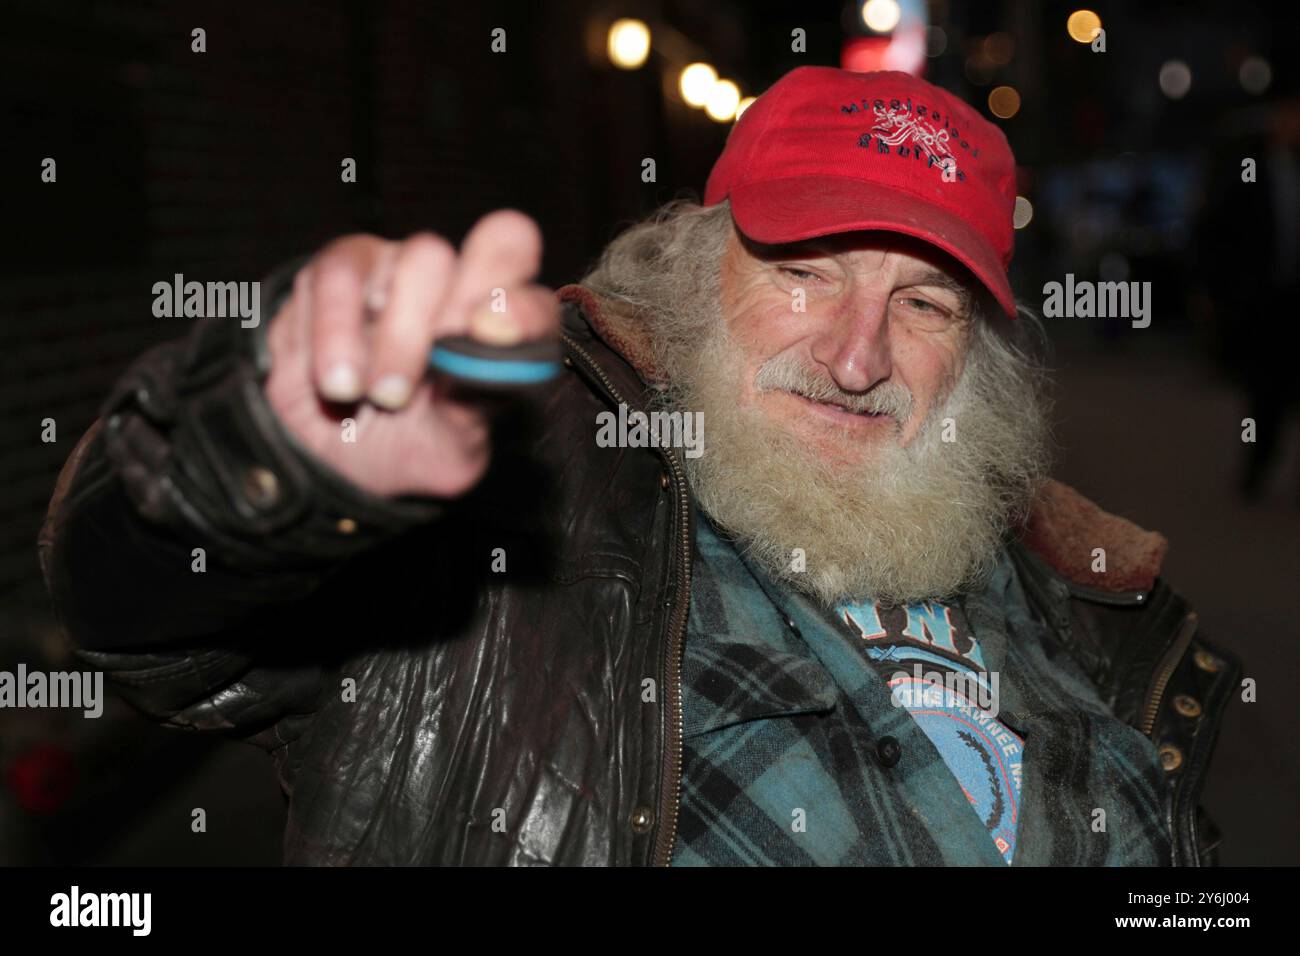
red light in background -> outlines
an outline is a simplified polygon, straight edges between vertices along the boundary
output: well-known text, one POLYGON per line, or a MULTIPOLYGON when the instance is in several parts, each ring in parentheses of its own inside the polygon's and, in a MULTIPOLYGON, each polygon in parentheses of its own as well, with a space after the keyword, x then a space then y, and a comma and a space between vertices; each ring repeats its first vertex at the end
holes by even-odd
POLYGON ((926 35, 924 23, 905 23, 888 36, 863 36, 846 38, 841 51, 841 68, 856 72, 868 72, 880 70, 897 70, 917 76, 924 76, 926 63, 926 35))

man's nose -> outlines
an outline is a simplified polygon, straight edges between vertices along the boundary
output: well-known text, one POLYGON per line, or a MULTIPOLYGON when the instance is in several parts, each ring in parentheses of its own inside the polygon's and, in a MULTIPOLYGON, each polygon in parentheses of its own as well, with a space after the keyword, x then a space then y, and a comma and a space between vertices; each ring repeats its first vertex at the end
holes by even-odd
POLYGON ((848 296, 825 329, 813 342, 812 357, 827 369, 840 387, 846 391, 862 392, 888 378, 892 371, 887 296, 865 294, 848 296))

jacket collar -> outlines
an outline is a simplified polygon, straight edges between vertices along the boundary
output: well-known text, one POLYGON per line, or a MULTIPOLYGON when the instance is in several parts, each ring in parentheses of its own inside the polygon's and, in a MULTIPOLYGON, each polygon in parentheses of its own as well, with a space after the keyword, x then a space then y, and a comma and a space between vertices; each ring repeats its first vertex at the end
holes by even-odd
MULTIPOLYGON (((1017 540, 1071 585, 1085 592, 1119 595, 1151 591, 1159 574, 1168 544, 1164 536, 1104 510, 1070 486, 1048 478, 1032 502, 1026 522, 1015 532, 1017 540), (1105 573, 1092 571, 1097 548, 1105 550, 1105 573)), ((561 287, 556 293, 561 302, 572 303, 584 322, 566 323, 566 332, 586 337, 597 336, 620 360, 618 368, 604 370, 620 383, 625 393, 645 397, 651 383, 664 377, 650 359, 649 332, 634 311, 577 283, 561 287)))

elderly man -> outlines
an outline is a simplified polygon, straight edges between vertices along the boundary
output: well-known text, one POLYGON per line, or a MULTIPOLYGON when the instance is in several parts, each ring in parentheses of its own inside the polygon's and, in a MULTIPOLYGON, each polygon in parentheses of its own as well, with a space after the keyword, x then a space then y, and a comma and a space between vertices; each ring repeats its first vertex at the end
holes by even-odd
POLYGON ((342 238, 269 279, 274 319, 254 329, 216 318, 139 359, 65 467, 41 542, 46 576, 70 638, 137 708, 168 725, 222 731, 266 747, 289 800, 286 863, 1196 865, 1215 861, 1216 834, 1197 804, 1216 733, 1238 666, 1197 632, 1196 615, 1158 577, 1166 542, 1045 477, 1047 414, 1031 315, 1018 311, 1008 282, 1015 164, 1003 134, 950 94, 908 75, 804 67, 784 76, 737 121, 701 205, 676 203, 615 239, 583 282, 552 293, 534 284, 542 246, 532 220, 509 210, 484 216, 456 252, 438 236, 342 238), (563 341, 559 380, 514 400, 427 371, 431 345, 457 335, 497 348, 563 341), (692 447, 596 435, 612 411, 643 426, 649 411, 701 422, 692 447))

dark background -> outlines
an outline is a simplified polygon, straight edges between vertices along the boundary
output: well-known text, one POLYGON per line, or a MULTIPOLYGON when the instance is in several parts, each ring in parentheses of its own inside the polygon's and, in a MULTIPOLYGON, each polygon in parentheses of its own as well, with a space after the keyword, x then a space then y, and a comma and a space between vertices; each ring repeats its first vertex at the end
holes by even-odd
MULTIPOLYGON (((344 232, 371 231, 395 237, 426 227, 458 240, 481 213, 507 205, 536 217, 547 239, 544 282, 574 281, 618 229, 675 196, 699 194, 728 129, 679 101, 675 75, 688 60, 706 59, 752 95, 798 64, 838 65, 856 3, 623 2, 334 3, 0 3, 3 228, 0 232, 0 669, 69 666, 36 566, 35 538, 58 469, 128 361, 151 344, 186 334, 185 319, 154 319, 152 285, 181 271, 188 280, 250 280, 344 232), (588 48, 613 16, 639 16, 653 26, 655 50, 639 71, 616 71, 588 48), (58 184, 39 181, 44 157, 58 160, 58 184), (357 159, 358 182, 340 183, 342 158, 357 159), (507 30, 507 53, 489 51, 492 28, 507 30), (190 52, 192 28, 207 30, 207 53, 190 52), (807 53, 790 52, 793 28, 807 30, 807 53), (641 181, 642 158, 657 160, 657 182, 641 181), (44 418, 56 420, 57 442, 40 441, 44 418)), ((1204 801, 1225 832, 1225 864, 1300 863, 1296 719, 1300 489, 1290 338, 1295 315, 1298 22, 1290 4, 1194 1, 1092 4, 1107 32, 1104 54, 1066 35, 1070 4, 1018 0, 916 4, 935 28, 925 75, 988 112, 989 89, 1009 83, 1023 96, 1019 113, 999 122, 1014 147, 1034 217, 1018 234, 1013 279, 1029 305, 1041 306, 1043 282, 1075 277, 1152 281, 1152 327, 1094 319, 1048 319, 1057 376, 1057 475, 1105 507, 1169 538, 1165 576, 1197 606, 1205 631, 1243 658, 1259 702, 1229 707, 1204 801), (1160 91, 1160 65, 1177 57, 1192 70, 1191 91, 1176 101, 1160 91), (1239 71, 1249 55, 1269 62, 1272 82, 1256 93, 1243 88, 1239 71), (1240 421, 1256 416, 1261 441, 1243 444, 1240 421), (1258 182, 1241 182, 1242 158, 1259 160, 1258 182)), ((268 758, 247 745, 155 728, 114 701, 100 721, 58 711, 0 711, 0 863, 277 863, 284 808, 268 758), (207 810, 208 833, 190 833, 191 808, 207 810)))

